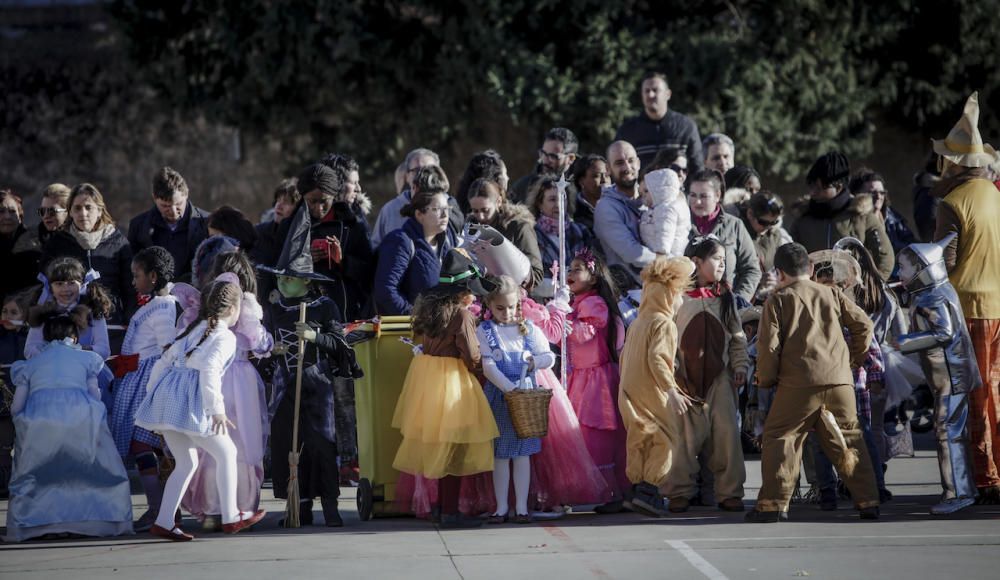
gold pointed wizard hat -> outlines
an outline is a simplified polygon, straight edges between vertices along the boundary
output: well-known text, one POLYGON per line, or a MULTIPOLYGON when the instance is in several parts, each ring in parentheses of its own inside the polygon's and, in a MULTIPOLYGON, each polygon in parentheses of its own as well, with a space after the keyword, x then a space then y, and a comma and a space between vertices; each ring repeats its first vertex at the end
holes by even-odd
POLYGON ((978 129, 978 122, 980 114, 978 99, 978 92, 974 92, 966 101, 962 116, 944 140, 932 140, 934 152, 955 164, 964 167, 975 168, 988 166, 997 160, 997 153, 991 145, 984 143, 978 129))

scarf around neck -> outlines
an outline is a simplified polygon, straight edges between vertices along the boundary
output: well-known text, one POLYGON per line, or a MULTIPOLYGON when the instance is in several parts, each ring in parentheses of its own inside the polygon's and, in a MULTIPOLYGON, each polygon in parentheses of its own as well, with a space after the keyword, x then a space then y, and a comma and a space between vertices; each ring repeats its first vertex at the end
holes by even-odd
MULTIPOLYGON (((558 219, 547 216, 541 213, 536 221, 540 229, 546 234, 557 237, 559 224, 558 219)), ((568 230, 569 221, 567 218, 566 222, 568 230)))
POLYGON ((702 217, 696 216, 692 214, 692 221, 700 235, 707 235, 713 230, 714 226, 722 211, 722 204, 720 203, 712 214, 702 217))
POLYGON ((101 242, 111 235, 116 229, 113 224, 106 224, 102 227, 92 232, 84 232, 78 229, 74 224, 70 224, 69 232, 81 247, 85 250, 91 251, 97 248, 101 242))

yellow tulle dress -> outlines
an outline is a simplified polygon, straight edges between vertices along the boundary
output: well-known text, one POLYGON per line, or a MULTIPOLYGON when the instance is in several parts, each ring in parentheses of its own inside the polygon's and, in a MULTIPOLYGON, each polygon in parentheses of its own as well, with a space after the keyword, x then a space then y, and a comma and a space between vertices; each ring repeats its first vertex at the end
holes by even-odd
MULTIPOLYGON (((392 466, 399 471, 432 479, 439 479, 449 475, 462 476, 492 471, 494 462, 493 441, 500 435, 493 415, 479 381, 468 369, 463 359, 456 356, 437 356, 433 354, 421 354, 412 359, 393 417, 392 426, 401 430, 403 439, 392 466)), ((457 342, 474 346, 478 359, 478 346, 474 332, 474 321, 465 311, 455 325, 458 336, 453 335, 457 342)), ((439 346, 443 341, 433 341, 439 346)))

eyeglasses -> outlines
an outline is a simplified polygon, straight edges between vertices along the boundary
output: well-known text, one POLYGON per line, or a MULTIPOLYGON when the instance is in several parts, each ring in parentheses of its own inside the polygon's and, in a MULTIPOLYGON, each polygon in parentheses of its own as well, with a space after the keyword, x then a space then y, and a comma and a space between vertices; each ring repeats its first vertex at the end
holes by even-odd
POLYGON ((542 157, 551 161, 556 162, 561 161, 567 154, 561 153, 552 153, 548 152, 543 149, 539 149, 538 152, 539 157, 542 157))
POLYGON ((669 170, 670 169, 679 174, 682 173, 686 174, 688 171, 686 167, 682 167, 678 165, 674 164, 673 164, 669 166, 669 170))
POLYGON ((48 208, 38 208, 37 211, 38 216, 43 218, 48 216, 49 217, 53 217, 68 211, 66 209, 59 207, 50 207, 48 208))
POLYGON ((17 209, 13 208, 0 207, 0 215, 18 215, 19 213, 17 209))
POLYGON ((762 226, 766 228, 767 227, 771 227, 775 226, 778 222, 778 220, 766 220, 754 215, 754 219, 762 226))

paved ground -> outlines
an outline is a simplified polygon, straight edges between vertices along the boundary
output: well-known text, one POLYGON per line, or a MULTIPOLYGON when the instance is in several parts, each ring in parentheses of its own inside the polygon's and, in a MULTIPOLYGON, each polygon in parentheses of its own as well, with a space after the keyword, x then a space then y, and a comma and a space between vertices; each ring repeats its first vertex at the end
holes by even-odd
MULTIPOLYGON (((161 542, 144 535, 115 539, 39 541, 18 545, 0 544, 0 577, 22 580, 69 578, 76 580, 119 578, 165 579, 202 578, 222 579, 335 577, 372 579, 527 578, 674 578, 719 580, 729 578, 847 578, 912 579, 958 577, 974 579, 996 577, 1000 566, 1000 506, 974 507, 955 517, 932 519, 926 512, 938 492, 936 466, 930 451, 919 451, 917 457, 892 459, 887 479, 897 498, 885 506, 880 522, 861 522, 847 506, 836 512, 820 512, 816 506, 793 505, 791 522, 779 524, 744 524, 741 514, 725 514, 710 508, 696 508, 684 516, 653 520, 633 514, 602 516, 591 513, 572 514, 558 521, 524 526, 509 525, 462 531, 439 531, 426 522, 412 519, 381 519, 359 523, 352 490, 346 490, 341 504, 348 526, 337 531, 318 527, 287 531, 276 526, 283 503, 268 501, 265 507, 273 512, 254 532, 231 536, 211 533, 183 546, 161 542)), ((759 462, 749 461, 748 498, 754 498, 759 484, 759 462)), ((137 514, 144 510, 141 496, 135 496, 137 514)), ((0 502, 0 518, 5 518, 6 502, 0 502)), ((187 528, 194 529, 197 523, 188 519, 187 528)))

